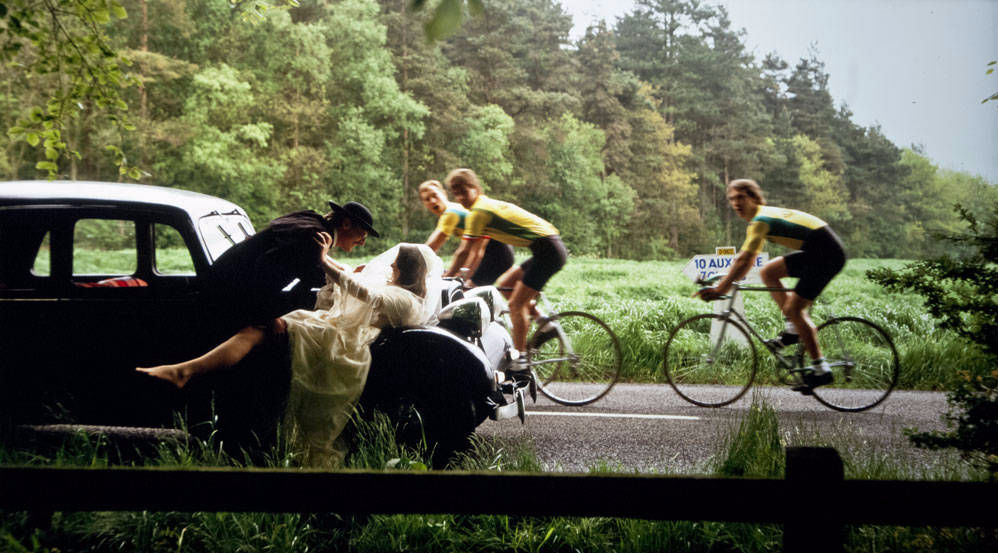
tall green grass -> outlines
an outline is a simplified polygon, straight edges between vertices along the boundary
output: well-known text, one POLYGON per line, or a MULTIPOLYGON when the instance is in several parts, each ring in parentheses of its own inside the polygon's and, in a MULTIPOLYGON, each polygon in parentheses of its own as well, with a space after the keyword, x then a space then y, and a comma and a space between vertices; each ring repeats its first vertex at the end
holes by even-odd
MULTIPOLYGON (((681 321, 696 314, 712 312, 713 306, 691 297, 697 288, 681 272, 686 262, 647 261, 571 258, 566 266, 546 285, 545 294, 556 310, 584 310, 601 317, 617 334, 623 350, 623 379, 638 382, 662 382, 663 347, 672 329, 681 321)), ((812 317, 817 324, 832 316, 849 315, 863 317, 883 327, 892 337, 899 352, 901 369, 899 389, 947 390, 958 369, 984 369, 987 360, 950 332, 940 329, 925 309, 919 295, 888 293, 864 277, 866 271, 876 267, 901 267, 904 260, 849 260, 846 267, 821 295, 812 310, 812 317)), ((782 317, 766 292, 745 292, 745 316, 764 337, 776 335, 782 327, 782 317)), ((776 382, 776 368, 766 351, 760 351, 759 382, 776 382)))

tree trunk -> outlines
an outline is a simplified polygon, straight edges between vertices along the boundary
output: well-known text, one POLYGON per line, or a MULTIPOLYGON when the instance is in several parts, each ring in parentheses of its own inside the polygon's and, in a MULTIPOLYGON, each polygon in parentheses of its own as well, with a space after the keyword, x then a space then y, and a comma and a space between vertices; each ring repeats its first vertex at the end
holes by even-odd
MULTIPOLYGON (((725 224, 725 246, 729 245, 731 242, 731 209, 724 209, 725 217, 724 216, 725 224)), ((724 160, 723 165, 723 181, 725 189, 725 201, 726 199, 726 188, 730 180, 728 164, 727 160, 724 160)))
MULTIPOLYGON (((400 205, 400 221, 403 241, 408 239, 410 218, 410 211, 408 202, 410 183, 410 169, 409 164, 410 150, 409 130, 407 126, 403 129, 402 152, 402 165, 400 205)), ((409 2, 403 2, 401 32, 401 65, 402 71, 400 87, 403 93, 408 93, 408 27, 409 15, 407 7, 409 2)))
MULTIPOLYGON (((148 52, 148 5, 147 0, 141 0, 141 25, 140 48, 143 53, 148 52)), ((140 106, 140 118, 145 125, 148 121, 148 99, 147 90, 144 84, 144 80, 140 79, 139 84, 140 106)), ((147 130, 138 133, 139 148, 140 156, 140 164, 144 167, 148 167, 148 158, 145 138, 147 130)))
MULTIPOLYGON (((141 25, 140 50, 144 53, 148 52, 148 7, 147 0, 141 0, 141 25)), ((147 96, 147 91, 142 80, 139 84, 140 100, 140 115, 143 120, 148 119, 147 96)))

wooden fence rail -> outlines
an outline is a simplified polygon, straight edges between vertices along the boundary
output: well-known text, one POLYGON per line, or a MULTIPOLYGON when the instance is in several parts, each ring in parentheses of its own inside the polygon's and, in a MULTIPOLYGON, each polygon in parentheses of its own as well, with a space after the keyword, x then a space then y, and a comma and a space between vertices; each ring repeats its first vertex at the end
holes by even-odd
POLYGON ((878 481, 843 480, 839 454, 827 448, 788 448, 786 480, 690 478, 633 475, 511 474, 498 473, 373 471, 320 472, 303 470, 161 469, 135 468, 89 469, 23 467, 0 467, 0 510, 55 511, 130 511, 333 512, 342 514, 415 513, 490 514, 537 516, 619 517, 655 520, 698 520, 783 524, 785 551, 841 551, 843 524, 971 526, 998 527, 998 516, 991 507, 998 485, 978 482, 878 481))

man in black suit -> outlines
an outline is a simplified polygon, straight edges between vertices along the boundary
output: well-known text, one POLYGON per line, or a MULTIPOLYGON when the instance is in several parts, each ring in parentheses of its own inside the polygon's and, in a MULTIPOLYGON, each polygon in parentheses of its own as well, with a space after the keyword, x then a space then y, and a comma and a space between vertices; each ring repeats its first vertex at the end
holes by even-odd
POLYGON ((367 236, 380 236, 373 226, 373 219, 369 210, 361 203, 349 202, 342 206, 330 201, 331 211, 324 215, 311 210, 300 211, 277 218, 265 229, 230 248, 217 259, 212 267, 210 284, 226 302, 229 309, 237 308, 244 323, 262 323, 297 308, 311 308, 307 301, 310 289, 325 285, 325 276, 319 265, 320 247, 315 238, 318 232, 329 232, 333 237, 335 246, 345 252, 364 244, 367 236))

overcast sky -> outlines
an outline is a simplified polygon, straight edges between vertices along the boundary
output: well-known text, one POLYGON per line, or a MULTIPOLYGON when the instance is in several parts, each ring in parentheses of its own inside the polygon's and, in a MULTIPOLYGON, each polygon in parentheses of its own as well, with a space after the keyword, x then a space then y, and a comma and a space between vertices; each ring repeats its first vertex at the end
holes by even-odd
MULTIPOLYGON (((708 4, 727 6, 734 29, 745 28, 744 42, 757 59, 772 51, 793 65, 814 45, 830 76, 829 86, 837 107, 845 102, 854 114, 853 121, 862 126, 880 125, 885 135, 900 147, 922 145, 927 156, 940 167, 965 171, 998 183, 998 101, 981 104, 981 100, 998 90, 998 73, 985 75, 987 61, 998 59, 998 0, 707 0, 708 4)), ((586 26, 603 18, 612 26, 618 17, 635 9, 633 0, 560 0, 574 19, 573 40, 583 36, 586 26)))

